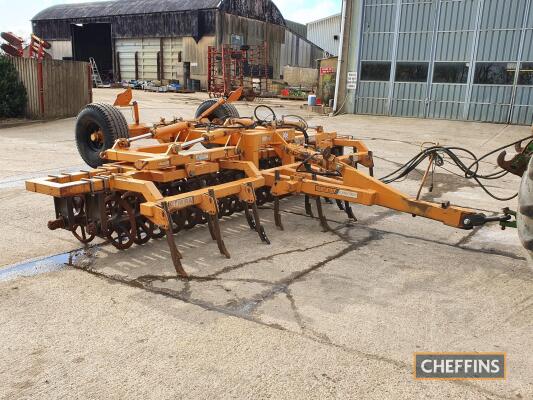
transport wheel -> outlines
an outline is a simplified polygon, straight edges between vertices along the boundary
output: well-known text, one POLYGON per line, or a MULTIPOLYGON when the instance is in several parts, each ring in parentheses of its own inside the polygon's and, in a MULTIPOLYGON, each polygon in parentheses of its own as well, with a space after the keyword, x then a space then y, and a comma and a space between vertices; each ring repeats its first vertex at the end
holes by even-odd
POLYGON ((92 168, 96 168, 102 165, 104 161, 100 156, 101 152, 111 148, 117 139, 125 138, 129 138, 128 124, 123 114, 115 107, 107 104, 97 103, 88 104, 78 115, 76 126, 76 142, 79 153, 83 160, 92 168))
POLYGON ((527 171, 523 174, 519 192, 519 207, 517 215, 518 232, 521 241, 528 254, 529 263, 533 268, 533 178, 533 159, 532 157, 529 163, 527 171))
MULTIPOLYGON (((210 121, 217 119, 224 121, 228 118, 239 118, 240 116, 238 111, 233 104, 229 103, 225 103, 215 110, 212 114, 207 117, 210 121)), ((205 101, 200 105, 196 111, 195 118, 199 118, 204 111, 208 110, 212 106, 219 100, 216 99, 210 99, 205 101)))

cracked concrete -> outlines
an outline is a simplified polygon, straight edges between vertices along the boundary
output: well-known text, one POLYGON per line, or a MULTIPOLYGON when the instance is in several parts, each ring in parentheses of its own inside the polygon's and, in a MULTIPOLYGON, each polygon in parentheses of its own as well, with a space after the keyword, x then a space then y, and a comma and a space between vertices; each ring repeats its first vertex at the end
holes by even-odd
MULTIPOLYGON (((207 398, 522 399, 533 398, 532 349, 533 271, 527 267, 515 232, 486 227, 466 233, 437 223, 378 208, 353 207, 359 222, 350 222, 335 205, 323 205, 332 231, 323 233, 318 221, 306 216, 302 197, 281 201, 284 232, 274 226, 271 206, 261 207, 260 214, 272 244, 264 246, 242 216, 227 217, 220 224, 232 259, 222 258, 205 225, 175 236, 191 279, 187 281, 176 278, 165 239, 121 253, 101 242, 73 258, 71 267, 53 273, 0 283, 0 345, 0 395, 1 399, 44 398, 207 398), (416 351, 506 351, 511 367, 507 381, 449 382, 419 382, 412 379, 412 354, 416 351)), ((72 119, 35 126, 0 130, 0 142, 14 151, 0 165, 7 165, 0 177, 0 201, 5 212, 0 218, 0 266, 80 248, 67 233, 46 231, 46 222, 53 213, 52 199, 24 192, 21 185, 25 177, 56 172, 53 151, 65 155, 56 168, 75 168, 79 161, 72 143, 72 119), (36 165, 27 160, 32 151, 19 152, 20 146, 43 149, 43 161, 36 165)), ((380 177, 410 158, 422 141, 430 140, 486 150, 528 134, 526 127, 508 127, 503 136, 498 125, 351 116, 332 119, 317 117, 311 121, 342 132, 370 138, 369 145, 375 151, 380 177)), ((502 206, 466 182, 439 172, 434 193, 423 192, 426 199, 446 200, 496 213, 502 206)), ((200 101, 200 97, 139 93, 142 112, 147 120, 155 120, 160 114, 189 116, 200 101)), ((281 114, 298 113, 297 103, 270 101, 281 114)), ((508 176, 498 184, 498 193, 509 193, 517 187, 517 180, 508 176)), ((417 193, 415 175, 397 186, 409 193, 417 193)), ((97 99, 110 101, 114 91, 98 90, 97 99)), ((242 115, 251 115, 252 105, 238 105, 242 115)))

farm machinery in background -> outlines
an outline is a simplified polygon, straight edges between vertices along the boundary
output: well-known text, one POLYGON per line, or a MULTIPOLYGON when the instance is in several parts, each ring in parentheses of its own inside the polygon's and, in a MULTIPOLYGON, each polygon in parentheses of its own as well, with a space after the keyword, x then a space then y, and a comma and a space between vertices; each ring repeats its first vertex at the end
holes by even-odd
POLYGON ((273 73, 272 69, 269 65, 268 48, 267 42, 261 45, 231 45, 227 44, 219 48, 212 46, 208 47, 208 92, 211 97, 221 97, 228 96, 233 91, 239 88, 243 89, 243 98, 250 101, 268 91, 268 82, 272 77, 273 73))
POLYGON ((51 55, 45 51, 51 49, 51 44, 44 40, 32 34, 28 43, 27 46, 24 40, 10 32, 1 32, 0 37, 7 43, 2 43, 0 47, 5 53, 13 57, 26 58, 33 58, 41 60, 45 58, 51 58, 51 55))
MULTIPOLYGON (((408 196, 389 185, 405 177, 425 159, 438 166, 445 156, 456 157, 457 149, 435 146, 426 149, 397 171, 381 179, 374 178, 374 157, 364 143, 350 136, 339 135, 320 126, 310 128, 306 121, 296 116, 279 117, 265 105, 257 106, 253 118, 242 118, 231 103, 242 96, 242 89, 232 92, 228 97, 208 100, 199 107, 195 119, 162 120, 154 125, 142 124, 130 89, 118 97, 115 106, 97 103, 88 105, 79 115, 76 128, 76 142, 82 158, 94 169, 26 181, 26 190, 53 196, 55 205, 55 218, 49 222, 49 229, 67 229, 85 245, 99 236, 121 250, 166 237, 177 274, 182 277, 188 276, 181 262, 182 256, 177 247, 175 234, 205 223, 222 256, 231 257, 220 228, 223 217, 242 212, 251 228, 266 245, 270 242, 261 220, 258 207, 272 202, 275 225, 283 231, 280 199, 290 196, 303 195, 306 213, 317 218, 324 232, 330 229, 325 213, 324 199, 337 205, 352 220, 357 221, 351 204, 370 206, 376 205, 412 215, 439 221, 451 227, 469 230, 490 222, 498 222, 507 226, 512 224, 512 212, 507 211, 502 215, 488 216, 473 210, 444 203, 435 203, 408 196), (135 121, 129 126, 119 107, 133 107, 135 121)), ((473 180, 489 179, 477 173, 478 164, 465 170, 473 180)), ((527 216, 533 207, 520 211, 527 216)), ((528 153, 522 152, 521 157, 529 157, 530 143, 528 153)))

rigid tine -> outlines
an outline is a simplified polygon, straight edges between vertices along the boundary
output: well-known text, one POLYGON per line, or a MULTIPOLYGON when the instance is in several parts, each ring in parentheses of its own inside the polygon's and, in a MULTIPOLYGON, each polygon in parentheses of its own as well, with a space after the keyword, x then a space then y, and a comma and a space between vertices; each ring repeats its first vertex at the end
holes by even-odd
MULTIPOLYGON (((255 227, 255 229, 259 236, 261 240, 265 243, 270 244, 270 240, 269 240, 263 227, 261 223, 258 209, 255 195, 252 184, 248 183, 248 187, 254 195, 254 199, 251 204, 252 208, 253 224, 255 227)), ((245 203, 245 213, 247 209, 250 213, 248 203, 245 203)))
POLYGON ((349 202, 346 201, 345 204, 345 212, 347 213, 348 217, 349 218, 356 222, 358 221, 357 217, 354 215, 353 210, 349 202))
MULTIPOLYGON (((212 229, 212 233, 214 234, 220 253, 224 255, 228 259, 232 258, 228 251, 222 238, 218 216, 218 205, 217 207, 217 211, 215 215, 207 214, 208 223, 212 229)), ((214 202, 214 204, 217 204, 217 200, 213 189, 210 189, 208 193, 211 198, 214 202)))
POLYGON ((165 212, 168 224, 168 227, 165 232, 166 233, 167 241, 171 254, 172 260, 178 276, 185 278, 188 278, 188 275, 184 269, 181 262, 182 256, 178 249, 174 240, 172 229, 172 219, 171 214, 168 207, 168 203, 164 202, 162 205, 163 209, 165 212))
MULTIPOLYGON (((209 218, 210 214, 205 212, 202 213, 206 216, 205 217, 208 225, 208 227, 212 240, 216 240, 216 235, 214 229, 213 222, 211 218, 209 218)), ((200 184, 201 189, 206 187, 206 181, 202 180, 200 184)), ((217 214, 218 212, 218 203, 215 197, 214 201, 217 209, 217 214)), ((211 191, 207 192, 211 198, 211 191)))
MULTIPOLYGON (((274 196, 274 211, 275 223, 278 228, 283 231, 284 229, 281 219, 280 208, 280 203, 279 196, 274 196)), ((279 171, 275 171, 275 182, 278 182, 280 179, 280 173, 279 171)))
POLYGON ((280 208, 280 204, 279 197, 277 196, 275 196, 274 203, 274 211, 275 223, 278 228, 282 231, 284 230, 284 227, 281 220, 280 208))
POLYGON ((257 205, 255 201, 252 205, 253 216, 255 221, 256 229, 256 230, 260 237, 263 242, 270 245, 271 243, 266 234, 266 232, 260 221, 260 218, 257 205))
POLYGON ((314 217, 311 205, 310 198, 308 195, 305 195, 305 210, 306 214, 312 218, 314 218, 314 217))
POLYGON ((337 200, 336 199, 336 203, 338 207, 341 211, 345 211, 345 207, 343 203, 341 202, 343 201, 337 200))
POLYGON ((214 229, 213 219, 211 215, 208 213, 207 212, 206 216, 208 227, 212 240, 216 240, 216 235, 214 229))
MULTIPOLYGON (((328 224, 324 214, 322 205, 321 198, 317 196, 316 199, 316 203, 318 216, 322 227, 324 232, 330 231, 331 229, 328 224)), ((313 180, 317 181, 317 176, 313 174, 313 180)))
POLYGON ((256 229, 256 225, 252 216, 250 212, 249 205, 246 201, 242 202, 245 214, 248 224, 250 228, 251 229, 255 231, 256 229))

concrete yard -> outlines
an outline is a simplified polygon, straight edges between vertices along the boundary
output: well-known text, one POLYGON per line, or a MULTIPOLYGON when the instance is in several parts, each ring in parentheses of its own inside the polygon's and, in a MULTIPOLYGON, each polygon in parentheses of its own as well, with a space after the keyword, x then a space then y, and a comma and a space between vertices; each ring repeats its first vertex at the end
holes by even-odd
MULTIPOLYGON (((24 191, 24 180, 51 174, 85 169, 74 142, 74 118, 0 130, 0 308, 0 399, 116 399, 133 398, 167 399, 260 398, 319 399, 533 399, 533 270, 528 265, 514 229, 503 231, 494 225, 468 232, 379 208, 353 207, 360 222, 348 223, 345 214, 332 205, 324 206, 334 232, 323 233, 317 220, 306 216, 302 197, 282 200, 284 232, 275 229, 271 206, 262 207, 261 214, 272 245, 263 245, 240 214, 226 218, 220 223, 232 259, 222 258, 205 225, 176 235, 186 268, 194 277, 189 281, 176 279, 165 239, 121 252, 102 242, 84 250, 70 233, 47 230, 47 221, 55 217, 52 198, 24 191), (507 352, 509 373, 505 381, 415 381, 412 374, 413 352, 507 352)), ((278 114, 301 114, 314 124, 365 140, 375 154, 377 176, 386 175, 418 153, 423 142, 463 146, 479 155, 530 134, 530 127, 348 115, 331 118, 305 114, 294 101, 265 100, 237 105, 242 116, 251 116, 257 103, 272 105, 278 114)), ((516 200, 498 203, 471 182, 438 169, 433 193, 423 192, 425 200, 446 201, 492 214, 507 206, 516 209, 516 200)), ((143 120, 154 123, 161 116, 190 118, 205 96, 135 92, 143 120)), ((500 196, 510 196, 518 190, 519 178, 510 177, 490 183, 490 189, 500 196)), ((413 174, 412 178, 394 185, 415 196, 421 175, 413 174)), ((119 91, 96 89, 95 101, 111 102, 119 91)), ((485 171, 494 169, 494 156, 482 164, 485 171)))

